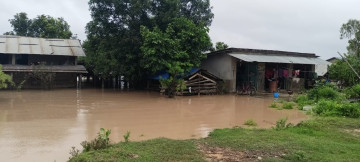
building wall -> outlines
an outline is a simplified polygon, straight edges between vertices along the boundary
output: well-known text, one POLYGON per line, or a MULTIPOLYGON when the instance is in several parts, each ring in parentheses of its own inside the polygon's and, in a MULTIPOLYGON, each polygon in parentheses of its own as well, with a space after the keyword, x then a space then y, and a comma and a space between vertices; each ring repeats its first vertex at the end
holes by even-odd
POLYGON ((220 55, 209 55, 206 60, 205 59, 202 63, 201 68, 204 69, 218 77, 224 80, 226 85, 228 93, 229 92, 236 92, 236 61, 239 59, 236 59, 228 55, 223 54, 225 55, 218 54, 220 55))

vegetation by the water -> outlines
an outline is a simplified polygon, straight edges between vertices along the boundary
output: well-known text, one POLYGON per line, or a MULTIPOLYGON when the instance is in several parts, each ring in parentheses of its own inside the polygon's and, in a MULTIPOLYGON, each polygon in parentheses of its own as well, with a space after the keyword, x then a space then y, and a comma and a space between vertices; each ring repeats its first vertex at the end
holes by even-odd
POLYGON ((82 153, 69 160, 72 161, 205 161, 206 158, 213 157, 203 150, 210 149, 215 153, 220 154, 230 151, 232 156, 244 161, 249 160, 257 160, 259 157, 266 161, 282 161, 286 160, 295 161, 360 161, 360 155, 357 150, 360 150, 360 120, 356 119, 340 117, 317 117, 311 120, 302 122, 296 126, 286 123, 286 119, 279 120, 278 129, 247 129, 236 127, 237 128, 217 129, 210 133, 209 137, 204 139, 190 140, 172 140, 163 138, 138 142, 123 142, 109 145, 106 149, 94 150, 82 153), (247 156, 243 156, 246 152, 247 156))
POLYGON ((293 109, 293 108, 296 104, 293 102, 285 102, 284 104, 283 102, 282 108, 285 109, 293 109))
POLYGON ((250 119, 246 121, 245 120, 244 125, 255 127, 257 126, 257 123, 252 119, 250 119))
POLYGON ((2 66, 0 64, 0 89, 5 88, 7 88, 10 83, 12 83, 12 80, 10 75, 5 74, 2 70, 2 66))
POLYGON ((356 118, 360 117, 360 104, 355 102, 350 102, 349 98, 357 98, 360 93, 360 85, 354 85, 353 88, 345 89, 342 94, 337 88, 337 87, 330 84, 318 84, 314 89, 309 90, 307 94, 301 95, 297 97, 296 101, 301 109, 306 105, 314 105, 312 111, 315 115, 326 116, 343 116, 347 117, 356 118))

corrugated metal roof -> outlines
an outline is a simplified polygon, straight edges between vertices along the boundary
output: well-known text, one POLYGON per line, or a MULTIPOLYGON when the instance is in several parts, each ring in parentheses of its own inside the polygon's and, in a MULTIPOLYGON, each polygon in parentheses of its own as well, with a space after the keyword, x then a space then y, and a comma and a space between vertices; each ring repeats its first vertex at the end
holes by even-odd
POLYGON ((240 59, 247 62, 257 62, 274 63, 278 63, 297 64, 311 64, 315 65, 322 64, 329 64, 329 62, 328 62, 316 57, 310 57, 292 56, 272 55, 252 54, 245 54, 235 53, 231 53, 230 56, 240 59))
POLYGON ((51 55, 74 56, 86 56, 82 48, 79 40, 73 39, 55 39, 37 38, 29 37, 9 36, 0 36, 0 53, 7 54, 28 54, 51 55))
POLYGON ((37 66, 19 65, 2 65, 2 71, 7 72, 31 72, 35 70, 39 70, 47 72, 56 72, 63 73, 61 72, 74 73, 88 73, 83 65, 63 65, 47 66, 49 65, 41 66, 37 66))

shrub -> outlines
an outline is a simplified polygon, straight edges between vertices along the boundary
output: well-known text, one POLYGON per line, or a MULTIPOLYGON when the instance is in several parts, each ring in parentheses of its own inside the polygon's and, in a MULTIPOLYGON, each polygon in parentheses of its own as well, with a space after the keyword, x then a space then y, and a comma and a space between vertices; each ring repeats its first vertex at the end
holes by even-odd
POLYGON ((318 104, 313 110, 314 113, 321 116, 342 116, 354 118, 359 118, 360 116, 360 104, 358 103, 349 103, 339 104, 335 101, 329 100, 320 100, 318 104))
POLYGON ((323 116, 339 116, 337 115, 335 110, 340 106, 336 101, 330 100, 320 100, 317 105, 313 108, 313 112, 318 115, 323 116))
POLYGON ((341 105, 342 106, 337 107, 337 114, 340 114, 338 115, 354 118, 359 118, 360 116, 360 104, 356 103, 345 103, 341 105))
POLYGON ((358 85, 355 85, 351 87, 349 87, 343 90, 343 91, 345 94, 347 98, 360 98, 360 84, 356 84, 358 85))
POLYGON ((293 102, 285 102, 284 104, 283 102, 282 108, 285 109, 293 109, 293 106, 296 104, 293 102))
POLYGON ((288 119, 287 116, 286 118, 282 118, 277 121, 276 120, 276 125, 275 130, 281 130, 286 128, 286 123, 288 119))
POLYGON ((298 104, 298 108, 299 110, 303 110, 303 107, 307 105, 311 105, 315 103, 314 101, 309 99, 308 95, 304 94, 306 95, 301 95, 297 96, 296 100, 294 101, 298 104))
POLYGON ((83 148, 83 152, 87 152, 91 150, 95 150, 104 149, 108 147, 110 143, 109 135, 111 134, 111 130, 107 129, 101 128, 99 134, 98 132, 98 137, 91 141, 90 142, 86 141, 81 142, 81 144, 83 148))
POLYGON ((308 91, 308 99, 316 101, 318 101, 322 99, 326 99, 335 100, 339 101, 343 99, 340 93, 338 92, 336 87, 330 84, 326 84, 322 85, 319 85, 312 89, 308 91))
POLYGON ((270 106, 268 107, 273 108, 278 108, 277 104, 275 103, 277 102, 272 102, 270 106))
POLYGON ((127 131, 127 133, 123 136, 124 138, 125 143, 129 142, 130 132, 131 131, 127 131))
POLYGON ((245 120, 244 125, 256 127, 257 125, 257 123, 252 119, 250 119, 246 121, 245 120))

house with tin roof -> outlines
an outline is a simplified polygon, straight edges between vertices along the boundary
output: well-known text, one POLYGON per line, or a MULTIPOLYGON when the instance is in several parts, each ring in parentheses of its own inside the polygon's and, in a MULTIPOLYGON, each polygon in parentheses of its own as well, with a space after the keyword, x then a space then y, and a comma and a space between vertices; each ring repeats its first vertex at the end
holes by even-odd
POLYGON ((77 77, 87 72, 84 66, 78 64, 78 57, 86 56, 82 48, 79 40, 75 39, 61 39, 39 38, 30 37, 10 36, 0 36, 0 63, 4 72, 11 75, 15 83, 18 84, 24 82, 23 88, 40 88, 41 80, 35 75, 39 75, 53 74, 48 76, 52 82, 52 87, 57 88, 76 87, 77 77))
POLYGON ((224 80, 228 92, 237 92, 250 87, 255 87, 257 91, 265 91, 272 92, 282 90, 299 90, 305 88, 312 88, 316 78, 323 75, 327 72, 327 67, 330 63, 321 59, 313 53, 305 53, 282 51, 257 49, 235 48, 229 48, 223 50, 212 52, 207 54, 207 58, 202 62, 201 69, 204 69, 218 77, 224 80))

